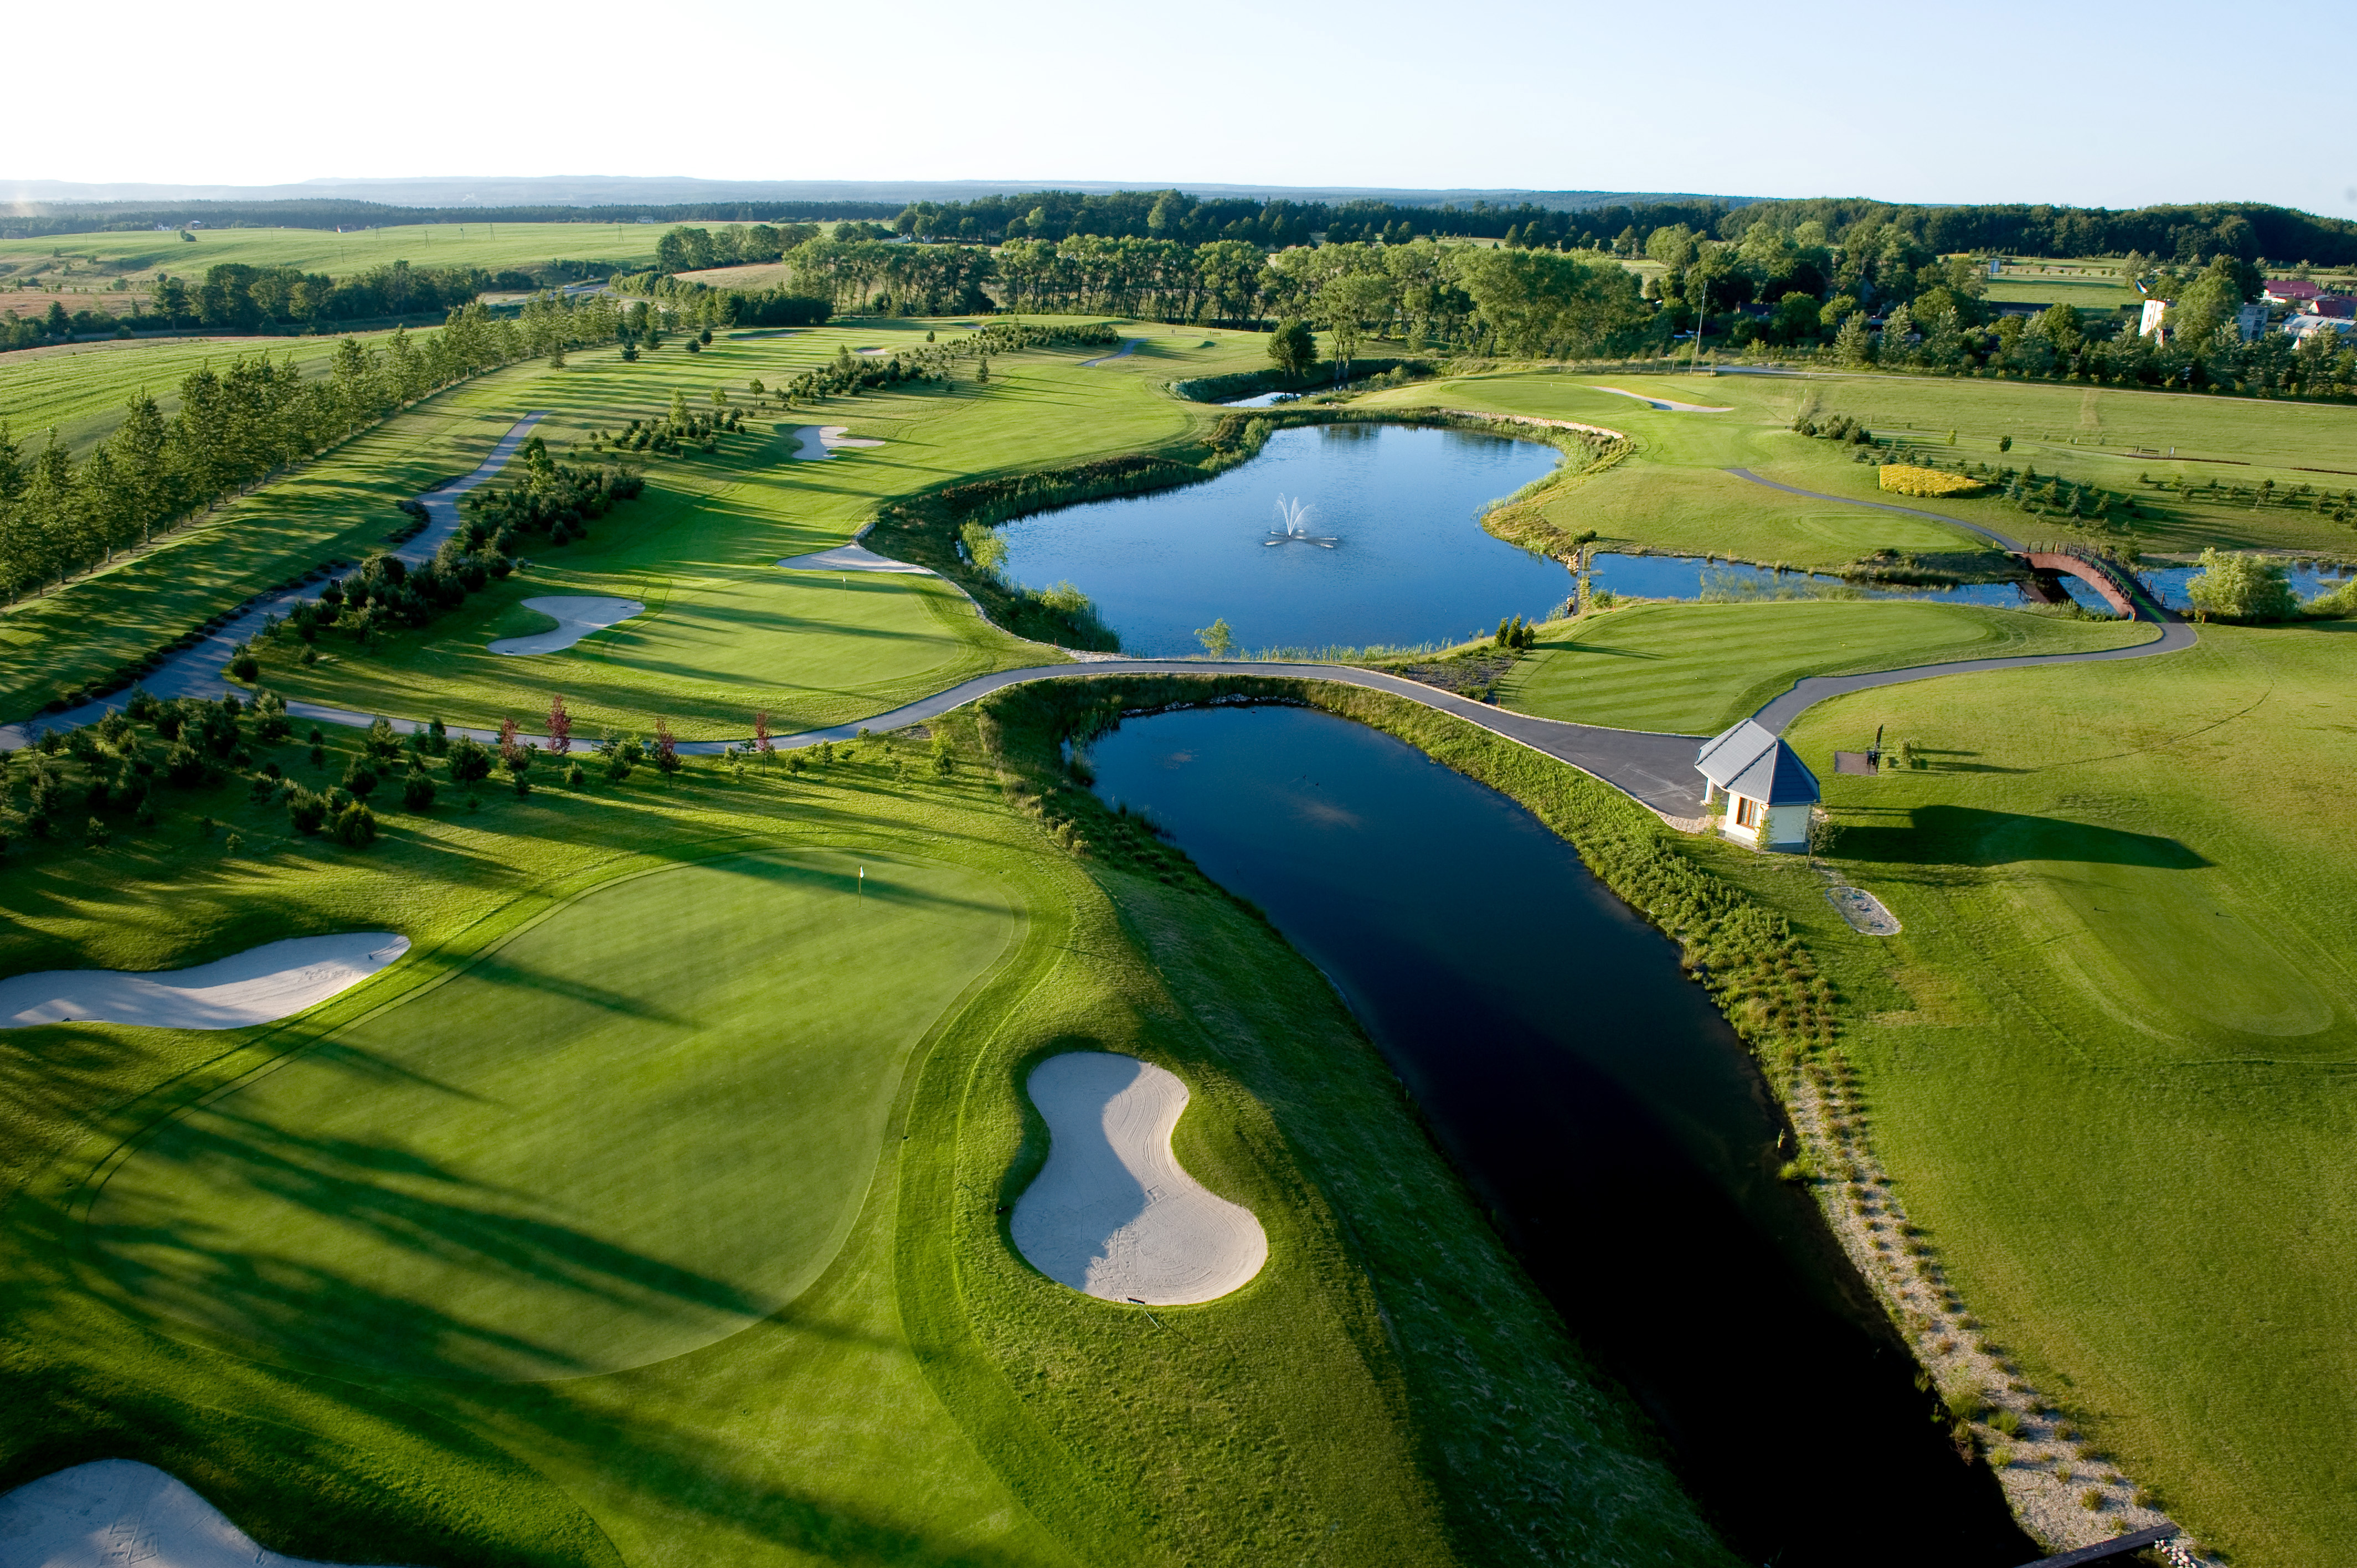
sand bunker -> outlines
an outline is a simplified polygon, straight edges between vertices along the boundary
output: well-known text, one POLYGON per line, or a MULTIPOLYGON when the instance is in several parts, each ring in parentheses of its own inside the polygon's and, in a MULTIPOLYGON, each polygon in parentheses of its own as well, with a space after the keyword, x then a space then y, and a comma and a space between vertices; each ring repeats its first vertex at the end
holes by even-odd
POLYGON ((110 1459, 80 1465, 26 1484, 0 1498, 0 1568, 117 1568, 125 1563, 148 1568, 327 1568, 262 1549, 196 1492, 165 1471, 132 1460, 110 1459))
POLYGON ((1237 1290, 1258 1273, 1267 1258, 1266 1235, 1251 1211, 1209 1192, 1179 1165, 1169 1142, 1189 1097, 1185 1084, 1169 1071, 1126 1056, 1091 1052, 1058 1055, 1033 1069, 1026 1088, 1049 1127, 1052 1144, 1047 1165, 1016 1205, 1011 1228, 1015 1244, 1039 1271, 1078 1291, 1103 1299, 1159 1305, 1204 1303, 1237 1290))
POLYGON ((1654 397, 1614 387, 1596 386, 1595 390, 1646 403, 1657 411, 1694 413, 1712 413, 1733 412, 1733 408, 1711 405, 1699 405, 1654 397))
POLYGON ((504 655, 535 655, 567 650, 590 634, 643 613, 645 607, 640 602, 616 597, 584 596, 550 596, 522 600, 523 607, 558 620, 558 626, 550 631, 495 640, 488 645, 490 652, 504 655))
POLYGON ((817 460, 830 456, 834 449, 844 447, 876 447, 884 444, 878 439, 852 437, 847 433, 847 427, 839 425, 803 425, 795 427, 791 434, 800 444, 798 450, 791 456, 799 460, 817 460))
POLYGON ((400 958, 411 946, 407 938, 386 932, 364 932, 282 940, 224 959, 183 970, 137 972, 90 970, 39 972, 0 980, 0 1029, 81 1021, 189 1029, 227 1029, 275 1021, 308 1008, 368 978, 400 958))
POLYGON ((856 543, 847 543, 828 550, 780 559, 776 564, 788 569, 822 571, 827 570, 902 574, 934 575, 929 568, 879 555, 856 543))

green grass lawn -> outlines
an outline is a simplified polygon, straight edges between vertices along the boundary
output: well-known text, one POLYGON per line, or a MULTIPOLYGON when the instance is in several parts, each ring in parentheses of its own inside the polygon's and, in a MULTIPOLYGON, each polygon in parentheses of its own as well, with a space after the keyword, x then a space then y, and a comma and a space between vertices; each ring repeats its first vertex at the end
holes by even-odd
POLYGON ((1497 695, 1505 707, 1546 717, 1641 730, 1711 735, 1754 711, 1806 675, 1851 673, 1960 660, 2061 652, 2128 645, 2151 639, 2152 628, 2133 623, 2073 621, 2027 612, 1920 601, 1797 601, 1752 604, 1644 604, 1546 626, 1534 650, 1501 681, 1497 695))
MULTIPOLYGON (((84 965, 172 968, 307 931, 391 928, 417 943, 406 961, 299 1019, 221 1034, 65 1025, 0 1036, 0 1487, 102 1454, 148 1459, 187 1477, 267 1543, 333 1561, 1075 1563, 1559 1561, 1567 1530, 1652 1560, 1723 1563, 1707 1533, 1448 1173, 1344 1008, 1271 930, 1192 877, 1161 881, 1071 858, 972 767, 933 780, 913 736, 791 779, 695 762, 680 780, 445 797, 430 813, 384 809, 384 837, 362 853, 297 836, 237 784, 162 797, 162 821, 95 852, 50 841, 11 848, 0 972, 84 965), (1048 1283, 1012 1254, 994 1211, 1038 1160, 1018 1084, 1028 1061, 1066 1048, 1132 1049, 1171 1066, 1195 1090, 1178 1141, 1192 1172, 1258 1214, 1273 1240, 1269 1268, 1231 1298, 1146 1317, 1048 1283), (1512 1444, 1491 1422, 1513 1404, 1512 1444)), ((307 781, 337 777, 352 737, 339 733, 323 768, 290 745, 264 752, 307 781)))
POLYGON ((1804 377, 1650 375, 1616 377, 1506 371, 1391 389, 1363 400, 1367 405, 1453 407, 1587 422, 1628 433, 1639 447, 1633 457, 1563 491, 1544 507, 1547 519, 1571 532, 1598 530, 1603 549, 1630 545, 1822 569, 1836 567, 1874 548, 1977 549, 1975 538, 1884 512, 1830 526, 1826 504, 1749 485, 1720 470, 1740 466, 1784 484, 1863 501, 1889 501, 1975 523, 2019 539, 2068 537, 2067 518, 2036 518, 1996 499, 1928 500, 1880 493, 1874 467, 1850 461, 1852 448, 1797 435, 1789 427, 1802 413, 1860 417, 1878 435, 1916 440, 1946 454, 2129 492, 2158 512, 2136 522, 2135 539, 2146 553, 2195 553, 2206 545, 2357 554, 2357 533, 2311 509, 2202 495, 2185 500, 2139 483, 2139 478, 2255 487, 2268 478, 2283 492, 2303 483, 2336 493, 2357 483, 2357 408, 1990 380, 1823 373, 1804 377), (1661 412, 1597 388, 1612 385, 1665 399, 1731 409, 1726 414, 1661 412))
POLYGON ((10 281, 38 274, 44 282, 74 285, 126 274, 141 281, 159 272, 199 280, 210 266, 233 263, 265 268, 285 266, 342 278, 404 259, 414 266, 528 269, 555 260, 593 260, 651 266, 664 224, 474 222, 464 224, 407 224, 342 233, 331 230, 253 228, 199 230, 193 242, 183 242, 178 233, 149 231, 0 239, 0 263, 13 264, 10 281))
MULTIPOLYGON (((322 641, 327 657, 307 670, 290 643, 265 658, 264 682, 287 693, 365 711, 482 723, 544 713, 556 691, 584 725, 643 731, 665 713, 691 737, 743 737, 761 707, 781 729, 843 722, 890 708, 980 671, 1057 657, 991 628, 953 587, 930 576, 785 572, 775 562, 846 540, 882 500, 965 476, 1063 463, 1181 441, 1211 416, 1160 393, 1163 380, 1227 366, 1258 348, 1250 334, 1190 333, 1178 339, 1152 333, 1134 354, 1092 368, 1081 353, 1035 351, 995 360, 991 383, 838 399, 785 414, 768 413, 716 456, 653 463, 648 496, 602 519, 587 542, 534 551, 531 567, 420 633, 396 634, 364 654, 349 643, 322 641), (544 625, 520 600, 558 593, 617 596, 647 604, 649 612, 560 653, 519 659, 488 653, 489 642, 544 625), (844 424, 880 446, 839 449, 823 461, 790 460, 772 423, 844 424)), ((555 414, 544 428, 555 445, 662 411, 676 383, 704 404, 716 385, 744 404, 753 378, 775 384, 796 366, 832 357, 837 348, 921 342, 922 323, 862 323, 786 338, 720 340, 700 356, 626 365, 610 352, 578 356, 567 370, 534 378, 528 394, 555 414)))
MULTIPOLYGON (((226 337, 98 342, 0 355, 0 416, 12 425, 16 438, 28 448, 45 441, 49 427, 78 457, 112 433, 121 422, 126 401, 143 391, 154 396, 167 418, 178 410, 178 384, 187 374, 209 365, 224 370, 232 359, 269 353, 275 361, 293 357, 314 380, 327 376, 337 337, 226 337)), ((380 346, 389 331, 350 334, 364 343, 380 346)), ((411 338, 421 342, 439 328, 411 328, 411 338)))
POLYGON ((1840 835, 1832 861, 1901 918, 1904 933, 1879 942, 1847 931, 1804 868, 1728 854, 1725 865, 1781 900, 1845 994, 1846 1049, 1865 1077, 1878 1147, 1967 1303, 2045 1393, 2061 1403, 2187 1526, 2243 1563, 2328 1567, 2356 1563, 2357 1486, 2341 1456, 2357 1413, 2357 1312, 2346 1283, 2357 1267, 2357 1189, 2345 1152, 2357 1131, 2350 1064, 2357 1056, 2357 918, 2344 892, 2357 874, 2347 779, 2357 761, 2345 696, 2357 668, 2357 627, 2341 621, 2278 629, 2205 628, 2198 648, 2166 659, 1905 685, 1835 700, 1803 716, 1791 737, 1820 776, 1840 835), (1862 744, 1879 725, 1916 746, 1922 768, 1873 779, 1835 776, 1830 750, 1862 744))
POLYGON ((807 1289, 838 1250, 866 1194, 905 1054, 1013 936, 1012 915, 988 879, 934 861, 808 852, 728 856, 604 885, 479 955, 450 979, 371 1014, 288 1065, 162 1126, 112 1176, 89 1218, 94 1251, 137 1306, 317 1359, 439 1376, 554 1377, 612 1370, 671 1358, 748 1327, 807 1289), (289 1273, 313 1283, 292 1304, 283 1287, 289 1273))

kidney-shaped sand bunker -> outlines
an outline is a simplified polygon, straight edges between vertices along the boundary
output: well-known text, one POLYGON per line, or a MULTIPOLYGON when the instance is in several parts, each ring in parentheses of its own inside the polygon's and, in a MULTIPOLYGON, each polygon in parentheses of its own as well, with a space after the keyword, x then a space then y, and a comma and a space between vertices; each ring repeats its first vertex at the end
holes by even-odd
POLYGON ((1011 1228, 1014 1243, 1038 1269, 1063 1284, 1102 1299, 1175 1305, 1206 1302, 1228 1294, 1254 1278, 1267 1260, 1267 1237, 1252 1212, 1207 1190, 1179 1165, 1170 1138, 1189 1095, 1183 1082, 1166 1069, 1121 1054, 1086 1052, 1057 1056, 1039 1065, 1028 1079, 1027 1090, 1048 1124, 1052 1142, 1048 1164, 1016 1205, 1011 1228))

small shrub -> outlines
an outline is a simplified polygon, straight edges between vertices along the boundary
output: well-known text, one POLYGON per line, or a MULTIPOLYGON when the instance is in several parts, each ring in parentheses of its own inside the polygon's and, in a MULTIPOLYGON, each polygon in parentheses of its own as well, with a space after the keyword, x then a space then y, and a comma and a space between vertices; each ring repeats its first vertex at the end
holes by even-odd
POLYGON ((581 762, 576 761, 569 765, 565 776, 565 786, 571 789, 579 790, 587 786, 587 772, 581 762))
POLYGON ((324 797, 297 787, 287 796, 286 806, 290 825, 297 832, 307 836, 319 833, 327 815, 327 802, 324 797))
POLYGON ((1998 1409, 1988 1415, 1986 1423, 1991 1428, 2009 1439, 2018 1438, 2023 1424, 2020 1415, 2011 1409, 1998 1409))
POLYGON ((363 848, 373 843, 377 833, 376 819, 365 804, 354 800, 337 813, 334 824, 334 836, 339 843, 350 848, 363 848))
POLYGON ((112 836, 106 825, 99 817, 90 816, 85 824, 85 838, 88 848, 98 849, 106 847, 112 836))
POLYGON ((431 809, 436 794, 436 787, 431 777, 421 768, 414 768, 404 776, 403 789, 403 801, 405 808, 414 811, 423 811, 431 809))
POLYGON ((478 782, 488 777, 491 769, 492 755, 490 748, 471 737, 461 736, 449 743, 448 764, 452 779, 455 783, 468 784, 478 782))
POLYGON ((2105 1503, 2105 1495, 2100 1488, 2092 1487, 2085 1489, 2081 1495, 2081 1504, 2089 1511, 2102 1511, 2105 1503))

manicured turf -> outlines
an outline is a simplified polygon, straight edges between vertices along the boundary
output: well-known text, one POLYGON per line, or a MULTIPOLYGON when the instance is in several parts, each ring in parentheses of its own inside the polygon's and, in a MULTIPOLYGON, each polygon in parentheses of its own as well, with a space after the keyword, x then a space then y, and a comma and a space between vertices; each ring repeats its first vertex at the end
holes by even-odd
MULTIPOLYGON (((342 278, 405 259, 414 266, 529 269, 554 260, 590 260, 651 265, 665 224, 472 223, 397 226, 340 233, 332 230, 251 228, 198 231, 195 242, 182 242, 178 233, 147 231, 0 239, 0 262, 16 263, 16 278, 39 268, 44 282, 65 282, 69 288, 126 274, 142 283, 158 272, 198 280, 212 265, 233 263, 265 268, 286 266, 342 278), (50 253, 61 248, 70 258, 98 258, 97 268, 84 259, 68 274, 50 253)), ((71 294, 63 296, 69 309, 79 308, 71 294)))
MULTIPOLYGON (((16 439, 29 448, 45 441, 48 429, 56 427, 60 441, 79 456, 112 432, 121 422, 126 401, 143 391, 155 397, 167 417, 178 411, 178 385, 187 374, 209 365, 223 371, 233 359, 268 353, 275 362, 293 358, 314 380, 327 376, 338 337, 259 337, 161 338, 98 342, 0 355, 0 417, 11 423, 16 439)), ((349 333, 363 343, 380 347, 389 332, 349 333)), ((411 328, 410 338, 421 343, 439 328, 411 328)))
MULTIPOLYGON (((1052 1563, 1558 1561, 1566 1489, 1611 1500, 1572 1521, 1651 1560, 1724 1561, 1417 1130, 1391 1078, 1332 996, 1268 929, 1196 882, 1175 886, 1074 861, 972 768, 935 781, 914 737, 791 780, 694 763, 683 779, 454 798, 423 816, 387 808, 384 837, 364 853, 298 837, 236 785, 166 796, 157 829, 122 828, 112 847, 15 846, 0 967, 172 966, 281 935, 365 926, 412 935, 413 957, 303 1019, 221 1035, 65 1025, 1 1036, 0 1392, 0 1487, 100 1453, 147 1458, 187 1477, 269 1545, 333 1561, 1052 1563), (1178 1140, 1189 1169, 1270 1229, 1271 1266, 1232 1298, 1149 1318, 1048 1283, 1008 1251, 993 1209, 1027 1172, 1019 1067, 1082 1038, 1164 1061, 1196 1091, 1178 1140), (846 862, 933 896, 921 911, 795 885, 791 868, 846 862), (587 1363, 550 1382, 459 1375, 545 1368, 563 1353, 587 1363), (1020 910, 1017 950, 979 990, 958 990, 998 949, 1020 910), (836 1052, 821 1083, 762 1070, 836 1052), (730 1125, 688 1144, 702 1117, 726 1110, 730 1125), (1491 1428, 1501 1403, 1516 1407, 1511 1447, 1491 1428), (896 1101, 894 1065, 921 1030, 896 1101)), ((308 779, 341 770, 342 736, 321 769, 290 746, 264 753, 308 779)))
MULTIPOLYGON (((395 634, 363 655, 347 642, 322 641, 323 660, 307 670, 290 644, 265 658, 264 682, 286 693, 359 710, 490 725, 506 714, 530 722, 560 690, 583 725, 644 732, 666 714, 685 737, 746 737, 759 708, 781 729, 845 722, 889 708, 987 670, 1054 660, 1054 650, 1011 639, 981 620, 960 592, 931 576, 783 572, 775 562, 846 540, 883 499, 968 474, 1049 465, 1182 440, 1210 416, 1161 394, 1160 381, 1228 367, 1259 347, 1250 335, 1188 334, 1092 368, 1076 351, 1033 351, 994 360, 992 382, 846 398, 780 413, 774 404, 716 456, 655 461, 648 497, 608 514, 586 542, 533 551, 533 566, 420 633, 395 634), (560 653, 519 660, 489 654, 490 641, 544 626, 517 601, 553 593, 618 596, 648 604, 650 612, 560 653), (823 461, 791 460, 773 424, 844 424, 881 446, 839 449, 823 461)), ((704 407, 716 384, 745 406, 751 379, 777 382, 844 347, 921 343, 922 324, 875 322, 781 338, 722 339, 694 360, 670 351, 630 366, 609 351, 578 356, 566 371, 537 375, 525 394, 555 413, 544 428, 553 446, 663 412, 675 385, 704 407)), ((488 400, 494 390, 468 388, 458 401, 488 400)))
POLYGON ((905 1053, 1013 935, 1011 913, 987 880, 941 863, 834 854, 726 857, 605 885, 477 958, 453 979, 369 1015, 303 1058, 166 1125, 115 1172, 89 1219, 108 1269, 142 1306, 315 1358, 433 1375, 544 1377, 616 1369, 678 1355, 749 1326, 808 1287, 834 1254, 865 1197, 905 1053), (336 1284, 330 1300, 315 1285, 289 1313, 288 1274, 336 1284))
MULTIPOLYGON (((1902 542, 1895 531, 1922 526, 1887 513, 1829 535, 1817 531, 1827 505, 1749 485, 1720 470, 1740 466, 1788 485, 1864 501, 1884 501, 1873 467, 1851 462, 1852 447, 1798 435, 1788 427, 1803 412, 1862 418, 1878 435, 1913 437, 1946 454, 2132 493, 2158 511, 2135 523, 2135 538, 2145 552, 2197 552, 2206 544, 2357 554, 2357 533, 2312 509, 2203 498, 2183 500, 2138 484, 2138 476, 2252 487, 2271 478, 2280 492, 2304 483, 2336 493, 2357 483, 2357 408, 1977 379, 1814 373, 1808 376, 1576 376, 1506 371, 1392 389, 1366 399, 1371 405, 1458 407, 1575 420, 1625 431, 1638 441, 1637 455, 1549 502, 1545 515, 1569 532, 1598 529, 1604 550, 1624 542, 1665 550, 1830 569, 1857 557, 1862 539, 1900 548, 1978 549, 1977 540, 1902 542), (1688 403, 1729 406, 1728 413, 1663 413, 1596 389, 1606 384, 1688 403)), ((2036 518, 1998 499, 1906 499, 1905 505, 1972 521, 2018 539, 2069 537, 2066 517, 2036 518)))
POLYGON ((2033 613, 1917 601, 1799 601, 1753 604, 1640 605, 1544 628, 1535 649, 1501 681, 1497 694, 1505 706, 1541 716, 1634 729, 1710 735, 1752 712, 1806 675, 1857 672, 1956 660, 2075 651, 2148 641, 2153 628, 2134 623, 2072 621, 2033 613))
POLYGON ((2342 1458, 2357 1411, 2357 1187, 2346 1152, 2357 1133, 2352 906, 2357 819, 2342 784, 2357 767, 2345 696, 2357 671, 2357 624, 2335 622, 2276 630, 2206 628, 2197 649, 2164 659, 1900 686, 1837 700, 1804 714, 1791 736, 1823 779, 1839 837, 1833 860, 1905 922, 1902 935, 1880 941, 1848 933, 1803 868, 1728 854, 1727 865, 1780 897, 1844 993, 1846 1047, 1866 1079, 1878 1147, 1968 1305, 2048 1395, 2058 1400, 2189 1528, 2244 1563, 2341 1568, 2356 1562, 2357 1486, 2342 1458), (1916 746, 1923 768, 1873 779, 1834 776, 1829 752, 1869 740, 1878 724, 1916 746))

